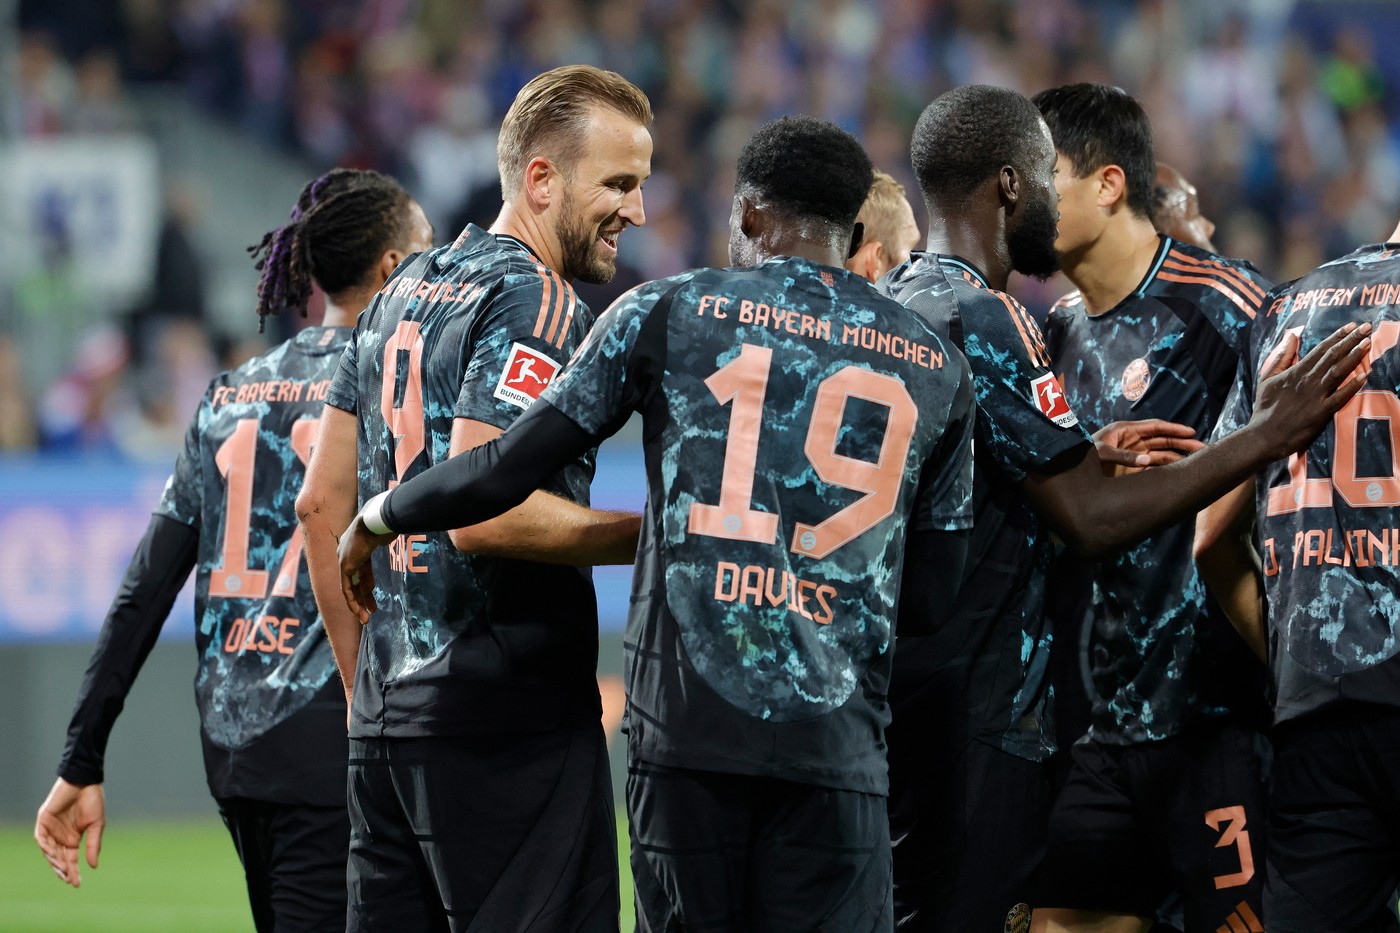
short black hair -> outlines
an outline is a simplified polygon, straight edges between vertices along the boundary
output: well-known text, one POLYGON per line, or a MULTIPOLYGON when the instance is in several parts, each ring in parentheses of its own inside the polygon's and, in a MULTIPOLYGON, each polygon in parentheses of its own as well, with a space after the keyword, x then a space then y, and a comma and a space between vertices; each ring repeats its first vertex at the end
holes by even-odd
POLYGON ((1083 177, 1107 165, 1117 165, 1124 171, 1127 204, 1134 213, 1144 217, 1150 216, 1156 170, 1151 125, 1146 113, 1137 100, 1120 88, 1094 83, 1076 83, 1042 91, 1033 98, 1050 129, 1057 151, 1069 161, 1077 177, 1083 177))
POLYGON ((740 191, 750 190, 780 209, 799 217, 819 218, 840 228, 852 228, 874 180, 872 162, 863 147, 852 135, 831 122, 803 116, 780 118, 761 127, 747 142, 738 159, 736 185, 740 191))
POLYGON ((1017 91, 984 85, 968 85, 946 92, 926 107, 915 126, 911 146, 911 161, 925 201, 965 198, 1004 165, 1010 164, 1025 172, 1033 140, 1041 133, 1039 113, 1031 102, 1017 91))
POLYGON ((288 309, 299 310, 305 317, 313 279, 330 296, 365 282, 373 265, 387 248, 406 247, 412 229, 408 210, 412 197, 396 180, 374 171, 335 168, 313 180, 302 189, 288 223, 265 234, 260 243, 248 248, 260 273, 257 310, 260 320, 288 309))

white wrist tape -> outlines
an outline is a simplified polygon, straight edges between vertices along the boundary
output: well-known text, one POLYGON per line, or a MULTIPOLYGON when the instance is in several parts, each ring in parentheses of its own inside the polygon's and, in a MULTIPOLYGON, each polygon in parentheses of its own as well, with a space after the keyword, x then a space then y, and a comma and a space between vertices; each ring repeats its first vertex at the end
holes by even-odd
POLYGON ((361 517, 365 527, 377 535, 391 534, 392 531, 385 522, 382 515, 382 505, 390 492, 386 491, 378 494, 370 499, 361 510, 361 517))

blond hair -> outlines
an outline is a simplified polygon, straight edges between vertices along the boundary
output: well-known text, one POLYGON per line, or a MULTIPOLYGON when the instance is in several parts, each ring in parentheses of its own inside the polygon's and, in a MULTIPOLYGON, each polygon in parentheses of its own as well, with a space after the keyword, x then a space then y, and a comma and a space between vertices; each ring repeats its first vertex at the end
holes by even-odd
POLYGON ((907 201, 906 190, 903 185, 890 175, 876 168, 874 172, 874 180, 856 219, 864 225, 863 242, 890 243, 899 231, 901 220, 901 207, 907 201))
POLYGON ((586 65, 559 67, 538 75, 521 89, 504 118, 498 140, 497 153, 503 200, 510 201, 522 186, 525 168, 531 159, 541 156, 548 158, 563 172, 568 172, 583 150, 589 117, 594 108, 610 109, 645 126, 652 122, 651 106, 645 93, 617 73, 586 65))

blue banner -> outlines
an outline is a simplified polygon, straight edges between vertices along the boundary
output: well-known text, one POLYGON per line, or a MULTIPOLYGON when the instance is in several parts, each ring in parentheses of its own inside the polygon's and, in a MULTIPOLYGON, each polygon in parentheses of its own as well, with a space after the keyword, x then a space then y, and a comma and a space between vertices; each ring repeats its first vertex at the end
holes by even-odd
MULTIPOLYGON (((35 642, 93 642, 130 559, 162 491, 170 468, 102 459, 6 458, 0 458, 0 644, 35 642)), ((602 447, 592 496, 596 508, 641 511, 645 500, 643 458, 639 444, 614 441, 602 447)), ((631 582, 632 567, 606 567, 595 570, 601 627, 608 631, 621 631, 625 625, 631 582)), ((186 586, 162 634, 162 638, 192 638, 192 585, 186 586)))

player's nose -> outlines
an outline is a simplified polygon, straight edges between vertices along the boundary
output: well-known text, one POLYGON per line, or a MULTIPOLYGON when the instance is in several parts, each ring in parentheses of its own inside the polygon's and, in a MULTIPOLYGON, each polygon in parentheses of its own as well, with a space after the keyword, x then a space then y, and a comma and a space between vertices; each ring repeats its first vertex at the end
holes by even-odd
POLYGON ((625 194, 622 205, 618 212, 620 217, 632 225, 640 227, 644 225, 646 221, 643 200, 642 190, 640 186, 625 194))

